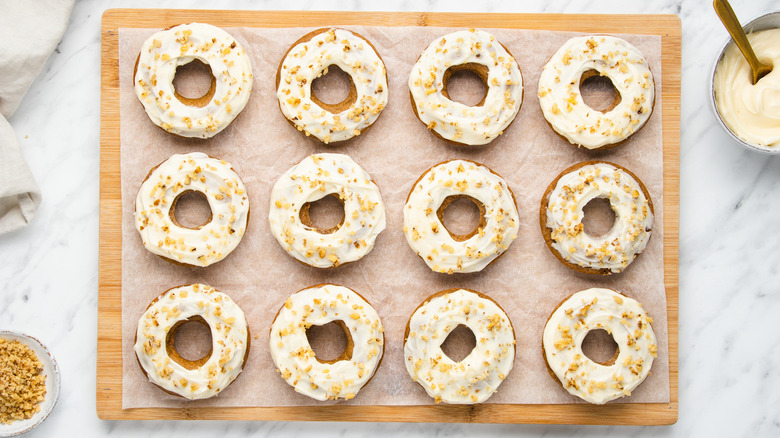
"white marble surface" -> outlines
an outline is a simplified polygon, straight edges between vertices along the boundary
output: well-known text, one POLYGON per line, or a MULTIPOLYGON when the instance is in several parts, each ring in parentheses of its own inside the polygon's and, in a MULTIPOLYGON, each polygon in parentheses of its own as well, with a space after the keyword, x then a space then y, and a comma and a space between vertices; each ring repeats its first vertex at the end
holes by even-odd
MULTIPOLYGON (((82 436, 289 436, 308 435, 329 436, 508 436, 525 435, 582 436, 663 435, 700 436, 780 436, 780 343, 775 324, 780 313, 780 232, 776 224, 780 217, 780 157, 768 157, 743 150, 719 129, 706 104, 706 83, 715 55, 727 37, 708 1, 690 0, 643 1, 597 0, 588 1, 530 0, 521 2, 452 0, 448 1, 303 1, 296 4, 279 1, 228 1, 220 2, 172 0, 102 1, 77 1, 66 36, 11 120, 23 152, 43 192, 43 203, 34 221, 26 228, 0 238, 0 328, 21 330, 40 338, 57 355, 63 379, 60 402, 49 419, 29 436, 57 436, 76 431, 82 436), (683 29, 681 173, 679 422, 674 426, 637 428, 513 425, 393 424, 262 422, 110 422, 97 419, 95 409, 96 330, 98 242, 98 218, 100 15, 109 7, 218 7, 229 9, 277 9, 524 12, 669 13, 681 16, 683 29)), ((734 1, 734 7, 743 21, 780 6, 775 0, 734 1)))

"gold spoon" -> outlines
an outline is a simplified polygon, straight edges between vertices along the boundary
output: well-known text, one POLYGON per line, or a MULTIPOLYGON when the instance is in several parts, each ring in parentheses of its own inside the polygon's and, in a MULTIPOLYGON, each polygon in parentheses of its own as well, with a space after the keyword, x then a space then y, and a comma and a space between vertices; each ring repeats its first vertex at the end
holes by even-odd
POLYGON ((772 66, 761 63, 757 58, 748 40, 744 30, 727 0, 714 0, 713 5, 715 10, 719 17, 750 66, 752 71, 752 84, 756 84, 761 78, 772 71, 772 66))

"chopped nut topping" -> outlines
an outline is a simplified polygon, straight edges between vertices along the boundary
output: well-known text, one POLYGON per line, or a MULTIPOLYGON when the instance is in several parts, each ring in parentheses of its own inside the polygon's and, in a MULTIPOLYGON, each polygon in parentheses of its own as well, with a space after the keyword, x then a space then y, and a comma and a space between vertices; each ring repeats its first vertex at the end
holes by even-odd
POLYGON ((42 372, 43 367, 36 355, 30 348, 16 340, 12 341, 0 337, 0 424, 7 424, 19 420, 29 419, 40 410, 40 403, 44 400, 46 393, 45 381, 46 377, 42 372))

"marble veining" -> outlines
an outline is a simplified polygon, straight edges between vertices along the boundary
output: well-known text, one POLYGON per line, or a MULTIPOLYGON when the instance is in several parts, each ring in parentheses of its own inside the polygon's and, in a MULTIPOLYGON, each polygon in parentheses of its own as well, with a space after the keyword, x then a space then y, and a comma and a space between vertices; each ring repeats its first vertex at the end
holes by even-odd
MULTIPOLYGON (((28 437, 58 436, 73 431, 84 437, 115 436, 226 436, 424 436, 613 436, 636 435, 715 436, 780 436, 780 339, 775 334, 780 302, 780 229, 777 224, 780 219, 780 157, 767 157, 742 149, 720 130, 707 105, 707 81, 714 58, 728 37, 708 1, 677 0, 647 1, 594 0, 587 2, 559 0, 497 1, 387 1, 380 4, 366 1, 307 0, 294 4, 273 0, 260 1, 238 0, 219 2, 172 0, 84 0, 76 3, 66 35, 10 121, 17 134, 21 150, 42 190, 44 201, 30 226, 0 238, 0 326, 30 333, 48 345, 60 364, 63 381, 60 401, 49 419, 28 437), (594 13, 652 13, 679 14, 683 25, 680 250, 680 344, 679 421, 675 426, 652 428, 500 425, 249 422, 107 422, 95 418, 95 399, 98 227, 100 17, 104 9, 116 7, 337 10, 594 13)), ((779 7, 775 0, 732 2, 743 22, 779 7)))

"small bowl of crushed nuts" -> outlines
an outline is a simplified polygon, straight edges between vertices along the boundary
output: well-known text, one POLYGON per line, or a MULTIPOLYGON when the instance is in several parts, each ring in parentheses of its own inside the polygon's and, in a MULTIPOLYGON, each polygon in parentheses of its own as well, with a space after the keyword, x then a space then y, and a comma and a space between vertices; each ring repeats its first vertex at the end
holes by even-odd
POLYGON ((0 330, 0 437, 15 436, 29 431, 45 420, 57 402, 60 386, 60 373, 55 359, 43 344, 33 337, 14 331, 0 330))

